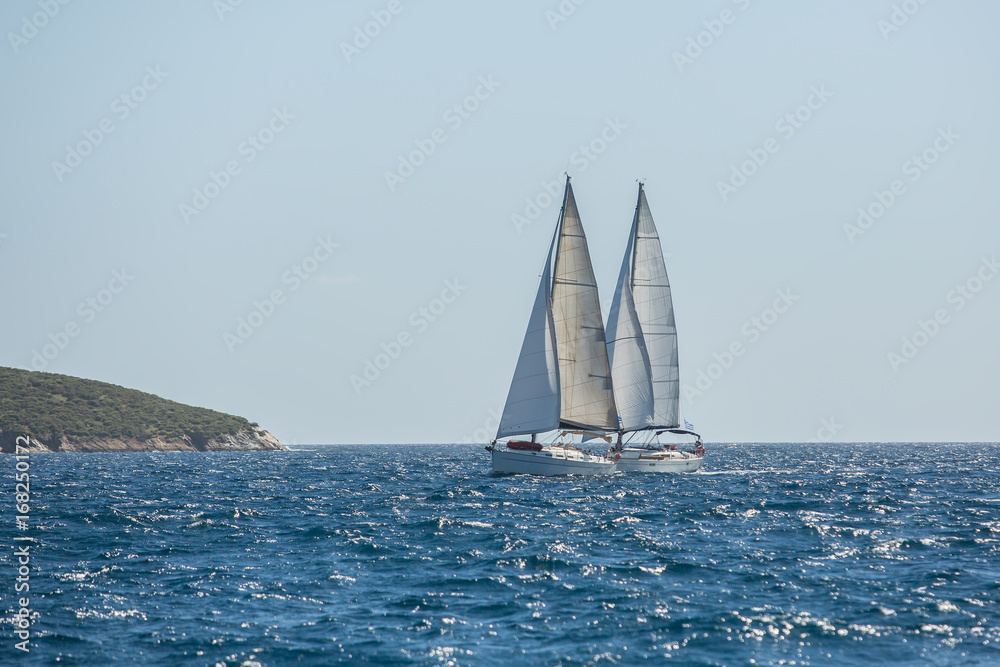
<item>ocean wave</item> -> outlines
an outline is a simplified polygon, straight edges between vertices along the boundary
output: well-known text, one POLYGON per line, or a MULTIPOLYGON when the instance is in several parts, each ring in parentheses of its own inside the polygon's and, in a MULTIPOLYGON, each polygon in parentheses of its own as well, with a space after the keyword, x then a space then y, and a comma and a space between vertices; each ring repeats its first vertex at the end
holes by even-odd
POLYGON ((414 664, 580 664, 678 661, 693 664, 858 664, 994 662, 1000 650, 1000 587, 994 565, 1000 555, 1000 520, 993 518, 1000 474, 999 451, 983 445, 937 446, 844 445, 818 452, 808 445, 711 447, 707 470, 692 474, 576 478, 492 477, 481 449, 449 446, 423 448, 417 459, 409 447, 329 447, 266 460, 244 454, 95 458, 46 457, 46 474, 33 481, 33 493, 45 501, 32 513, 36 546, 31 584, 39 631, 35 652, 45 663, 111 664, 141 659, 151 665, 197 664, 264 665, 376 662, 414 664), (115 646, 92 639, 105 636, 116 627, 115 646))

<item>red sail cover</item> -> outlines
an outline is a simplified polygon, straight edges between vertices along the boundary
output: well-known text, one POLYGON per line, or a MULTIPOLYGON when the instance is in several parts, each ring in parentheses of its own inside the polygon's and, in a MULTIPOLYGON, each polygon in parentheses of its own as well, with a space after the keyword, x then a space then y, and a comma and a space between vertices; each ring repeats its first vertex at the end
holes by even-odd
POLYGON ((542 449, 542 445, 538 443, 525 441, 511 441, 507 443, 507 447, 511 449, 518 450, 540 451, 542 449))

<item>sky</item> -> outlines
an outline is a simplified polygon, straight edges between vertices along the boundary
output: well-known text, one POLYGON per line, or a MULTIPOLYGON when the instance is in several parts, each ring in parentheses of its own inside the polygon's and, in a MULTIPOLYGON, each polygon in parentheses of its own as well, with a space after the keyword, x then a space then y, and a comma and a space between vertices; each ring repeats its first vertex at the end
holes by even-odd
POLYGON ((666 254, 678 327, 684 416, 711 442, 996 441, 1000 329, 997 203, 1000 101, 1000 4, 986 0, 793 0, 468 2, 203 0, 166 3, 11 0, 0 5, 0 57, 3 215, 0 219, 0 365, 96 379, 247 417, 288 443, 485 443, 495 433, 559 208, 563 172, 570 173, 607 314, 642 178, 666 254))

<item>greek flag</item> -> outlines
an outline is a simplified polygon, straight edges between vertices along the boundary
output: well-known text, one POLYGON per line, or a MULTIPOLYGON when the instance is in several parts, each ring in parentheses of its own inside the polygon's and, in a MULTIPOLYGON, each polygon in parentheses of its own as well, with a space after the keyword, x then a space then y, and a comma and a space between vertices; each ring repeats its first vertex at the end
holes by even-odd
POLYGON ((687 430, 693 431, 694 427, 691 423, 686 420, 684 420, 684 425, 687 430))

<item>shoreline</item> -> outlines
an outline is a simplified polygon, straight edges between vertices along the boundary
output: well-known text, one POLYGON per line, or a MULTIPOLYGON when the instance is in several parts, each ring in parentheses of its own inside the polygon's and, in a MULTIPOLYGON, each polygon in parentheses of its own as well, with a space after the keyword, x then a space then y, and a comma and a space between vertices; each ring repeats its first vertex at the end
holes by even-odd
MULTIPOLYGON (((253 429, 209 438, 195 434, 173 437, 155 437, 143 440, 125 437, 72 436, 65 435, 56 443, 44 442, 33 436, 28 437, 29 447, 21 446, 21 452, 29 454, 64 453, 122 453, 145 452, 201 452, 224 451, 289 451, 273 435, 262 429, 253 429)), ((0 453, 14 453, 15 435, 0 435, 0 453)))

